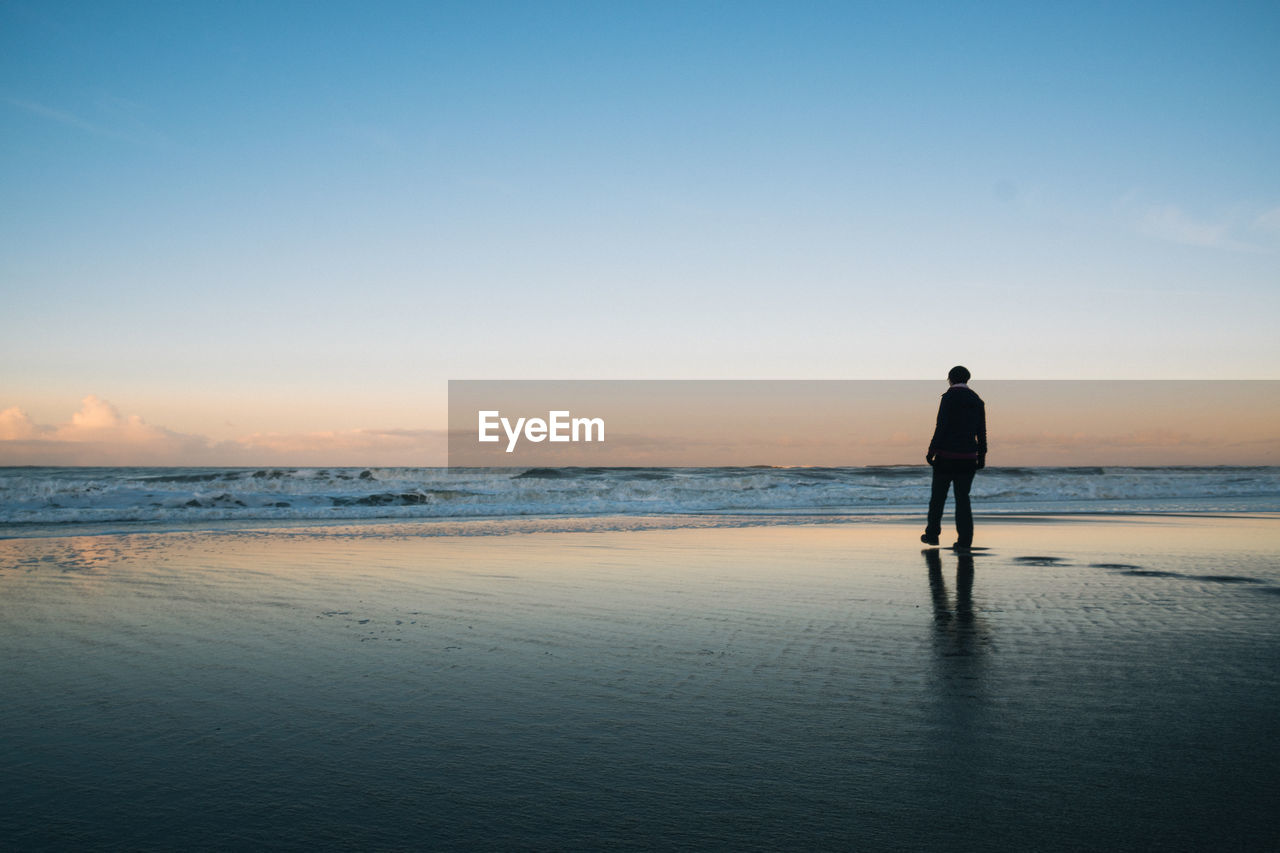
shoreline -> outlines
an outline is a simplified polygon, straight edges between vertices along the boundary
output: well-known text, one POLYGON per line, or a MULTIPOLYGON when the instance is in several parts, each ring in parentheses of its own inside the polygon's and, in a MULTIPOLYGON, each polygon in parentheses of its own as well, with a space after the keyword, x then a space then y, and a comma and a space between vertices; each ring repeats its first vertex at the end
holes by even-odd
MULTIPOLYGON (((787 511, 619 514, 615 513, 483 516, 408 519, 397 517, 342 519, 247 519, 205 520, 188 524, 146 521, 98 522, 0 522, 0 541, 76 537, 159 536, 180 534, 285 533, 352 535, 352 531, 399 536, 438 537, 653 530, 706 529, 885 524, 923 526, 924 512, 817 512, 787 511)), ((1076 523, 1089 521, 1159 519, 1258 519, 1280 521, 1280 511, 1101 510, 1090 509, 1075 511, 1051 510, 974 511, 975 524, 980 528, 1023 523, 1076 523)), ((943 539, 947 535, 953 520, 950 504, 943 520, 943 539)))

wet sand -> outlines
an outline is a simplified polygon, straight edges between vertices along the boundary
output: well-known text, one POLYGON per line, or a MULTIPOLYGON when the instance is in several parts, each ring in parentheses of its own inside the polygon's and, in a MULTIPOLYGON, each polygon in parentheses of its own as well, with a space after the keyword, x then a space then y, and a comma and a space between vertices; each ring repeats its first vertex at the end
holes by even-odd
POLYGON ((0 540, 0 848, 208 849, 234 847, 401 849, 1272 849, 1280 842, 1280 519, 1208 517, 978 519, 982 551, 967 557, 918 545, 918 522, 433 537, 413 536, 414 526, 0 540))

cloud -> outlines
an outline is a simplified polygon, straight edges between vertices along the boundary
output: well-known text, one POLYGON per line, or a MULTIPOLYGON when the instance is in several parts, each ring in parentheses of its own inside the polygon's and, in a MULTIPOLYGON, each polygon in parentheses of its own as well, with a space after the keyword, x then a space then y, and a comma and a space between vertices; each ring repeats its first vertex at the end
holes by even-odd
POLYGON ((92 394, 82 400, 81 409, 72 416, 71 423, 58 429, 58 437, 64 440, 75 441, 101 439, 138 442, 148 441, 175 435, 164 430, 148 426, 138 415, 123 418, 112 404, 92 394))
POLYGON ((136 414, 124 418, 110 402, 90 394, 82 400, 80 410, 73 414, 71 422, 54 427, 49 437, 52 441, 71 443, 91 443, 129 447, 143 447, 152 452, 170 454, 200 446, 207 443, 203 438, 179 433, 147 423, 136 414))
POLYGON ((141 110, 137 105, 123 99, 103 95, 97 102, 97 109, 112 125, 127 126, 129 130, 123 131, 107 125, 88 120, 75 113, 47 106, 41 103, 6 97, 0 99, 10 106, 46 120, 90 134, 146 147, 161 147, 168 144, 167 138, 139 121, 137 115, 141 110))
POLYGON ((1001 443, 1011 446, 1031 446, 1064 449, 1084 447, 1131 448, 1136 447, 1215 446, 1221 443, 1211 438, 1166 429, 1146 429, 1128 432, 1109 434, 1077 432, 1067 433, 1041 432, 1037 433, 1005 434, 1000 436, 1001 443))
POLYGON ((33 464, 50 465, 150 465, 185 464, 185 460, 206 451, 210 444, 205 438, 176 432, 149 424, 136 415, 123 417, 112 404, 94 395, 89 395, 82 400, 80 409, 73 414, 69 422, 54 425, 36 424, 21 408, 13 407, 0 413, 0 464, 15 465, 33 464))
POLYGON ((122 417, 111 403, 90 394, 82 400, 80 410, 73 414, 70 422, 58 425, 43 425, 35 423, 23 409, 14 406, 0 413, 0 440, 41 440, 66 443, 104 442, 119 444, 156 444, 161 442, 188 441, 192 438, 157 427, 150 426, 138 416, 122 417))
POLYGON ((37 103, 10 98, 4 98, 5 102, 12 106, 32 114, 64 125, 94 134, 106 136, 115 136, 117 135, 74 114, 37 103))
POLYGON ((999 464, 1118 465, 1234 465, 1271 464, 1280 450, 1280 441, 1274 437, 1244 438, 1229 434, 1194 433, 1160 428, 1149 428, 1122 432, 1059 432, 1049 431, 997 434, 990 437, 999 464))
POLYGON ((181 433, 151 424, 136 415, 123 416, 110 402, 89 394, 67 423, 38 425, 21 408, 13 407, 0 411, 0 465, 277 465, 443 465, 446 453, 445 430, 409 429, 362 429, 300 433, 256 433, 229 441, 215 442, 202 435, 181 433))
POLYGON ((1194 216, 1176 204, 1154 204, 1135 206, 1133 197, 1127 197, 1123 202, 1130 210, 1137 232, 1154 239, 1202 248, 1242 252, 1270 252, 1275 250, 1280 233, 1280 207, 1253 213, 1238 212, 1232 215, 1211 220, 1194 216))
POLYGON ((1261 213, 1256 217, 1253 224, 1255 229, 1275 237, 1280 237, 1280 206, 1277 206, 1261 213))
MULTIPOLYGON (((446 430, 416 429, 354 429, 350 430, 300 433, 255 433, 236 440, 234 444, 251 454, 268 454, 274 459, 358 460, 348 464, 424 465, 442 464, 447 448, 446 430)), ((341 464, 332 461, 295 464, 341 464)))
POLYGON ((26 440, 38 438, 45 431, 51 431, 51 428, 41 427, 34 423, 25 411, 17 407, 12 407, 0 412, 0 441, 26 440))
POLYGON ((1221 249, 1246 250, 1256 248, 1231 238, 1228 223, 1213 223, 1195 220, 1175 205, 1152 205, 1145 210, 1138 223, 1139 231, 1149 237, 1192 246, 1221 249))

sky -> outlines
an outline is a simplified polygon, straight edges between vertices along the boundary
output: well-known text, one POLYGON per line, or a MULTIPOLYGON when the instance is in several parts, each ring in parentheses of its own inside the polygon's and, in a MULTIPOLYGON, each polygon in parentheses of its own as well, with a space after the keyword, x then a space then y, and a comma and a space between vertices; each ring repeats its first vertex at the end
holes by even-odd
POLYGON ((923 379, 963 362, 981 379, 1280 379, 1280 98, 1280 4, 1264 3, 640 3, 0 2, 0 460, 258 464, 332 458, 331 464, 434 464, 442 459, 448 379, 923 379))

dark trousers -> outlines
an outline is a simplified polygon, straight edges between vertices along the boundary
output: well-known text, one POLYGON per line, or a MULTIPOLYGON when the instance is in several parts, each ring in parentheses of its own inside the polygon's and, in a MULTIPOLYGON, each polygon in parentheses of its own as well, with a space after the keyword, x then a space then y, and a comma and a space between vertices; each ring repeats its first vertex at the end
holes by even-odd
POLYGON ((929 506, 926 533, 935 537, 941 534, 941 521, 948 492, 954 486, 955 510, 955 520, 959 545, 971 545, 973 537, 973 520, 970 499, 970 490, 977 468, 976 460, 963 460, 934 459, 931 496, 929 506))

